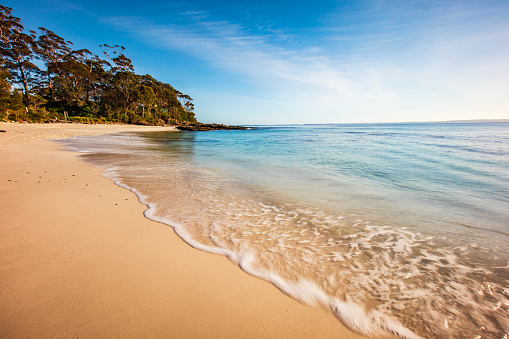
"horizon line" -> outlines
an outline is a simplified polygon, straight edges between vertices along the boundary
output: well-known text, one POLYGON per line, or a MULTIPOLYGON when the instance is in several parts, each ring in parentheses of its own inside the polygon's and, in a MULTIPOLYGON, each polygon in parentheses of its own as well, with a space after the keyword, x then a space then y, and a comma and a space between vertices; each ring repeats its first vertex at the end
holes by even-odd
POLYGON ((388 122, 340 122, 318 123, 299 123, 277 124, 240 124, 240 126, 293 126, 316 125, 355 125, 366 124, 364 125, 373 124, 416 124, 439 123, 487 123, 504 122, 509 123, 509 119, 461 119, 459 120, 446 120, 424 121, 410 121, 388 122))

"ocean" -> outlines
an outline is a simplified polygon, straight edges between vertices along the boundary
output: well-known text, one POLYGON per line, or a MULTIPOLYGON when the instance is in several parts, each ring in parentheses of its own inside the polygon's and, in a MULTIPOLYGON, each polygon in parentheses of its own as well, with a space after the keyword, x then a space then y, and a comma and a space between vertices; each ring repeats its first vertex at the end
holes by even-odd
POLYGON ((285 293, 301 302, 326 308, 348 327, 357 332, 372 336, 389 335, 406 338, 509 338, 509 123, 504 122, 454 123, 348 124, 259 126, 243 131, 121 133, 101 136, 82 136, 60 141, 70 150, 82 152, 82 157, 103 169, 105 174, 121 186, 132 190, 149 208, 144 215, 171 226, 182 239, 195 248, 227 256, 248 273, 271 282, 285 293))

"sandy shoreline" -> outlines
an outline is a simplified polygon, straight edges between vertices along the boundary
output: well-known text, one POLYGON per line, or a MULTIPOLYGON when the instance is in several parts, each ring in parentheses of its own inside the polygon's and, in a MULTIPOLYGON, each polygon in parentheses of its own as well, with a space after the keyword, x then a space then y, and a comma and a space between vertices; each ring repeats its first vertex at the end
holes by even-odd
POLYGON ((160 130, 165 128, 136 126, 59 124, 49 125, 0 123, 0 148, 0 333, 0 337, 32 338, 79 337, 270 338, 362 338, 344 327, 324 309, 305 306, 286 296, 270 284, 246 274, 224 257, 195 250, 178 238, 171 227, 143 218, 144 206, 138 202, 134 194, 115 185, 101 174, 100 170, 78 159, 76 153, 62 151, 62 147, 48 139, 67 138, 76 135, 102 134, 136 130, 160 130))

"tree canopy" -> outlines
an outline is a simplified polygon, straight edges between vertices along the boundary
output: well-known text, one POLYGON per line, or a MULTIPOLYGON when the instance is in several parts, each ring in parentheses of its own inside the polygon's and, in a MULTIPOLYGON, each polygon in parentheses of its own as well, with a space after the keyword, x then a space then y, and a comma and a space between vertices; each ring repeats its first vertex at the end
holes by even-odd
POLYGON ((195 123, 194 105, 190 96, 181 93, 169 84, 161 82, 148 75, 139 75, 135 73, 132 62, 125 53, 125 48, 119 45, 99 45, 103 50, 103 58, 85 49, 74 49, 73 43, 66 40, 50 30, 40 27, 38 33, 31 30, 26 32, 21 19, 13 16, 11 8, 0 5, 0 120, 29 121, 35 122, 68 120, 82 122, 104 122, 158 125, 179 124, 187 122, 195 123))

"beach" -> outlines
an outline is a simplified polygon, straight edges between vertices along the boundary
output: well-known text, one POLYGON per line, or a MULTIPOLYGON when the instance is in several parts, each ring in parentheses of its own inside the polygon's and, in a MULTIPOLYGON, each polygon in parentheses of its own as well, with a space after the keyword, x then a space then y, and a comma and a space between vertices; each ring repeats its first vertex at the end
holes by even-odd
POLYGON ((158 131, 170 128, 123 125, 28 124, 0 123, 0 150, 0 337, 13 338, 97 337, 258 338, 362 338, 343 326, 332 314, 321 308, 306 306, 285 295, 270 283, 246 274, 225 257, 194 249, 179 238, 169 226, 144 218, 145 207, 132 192, 116 185, 97 168, 79 159, 78 153, 64 151, 62 146, 50 140, 67 138, 78 135, 95 135, 131 131, 158 131))

